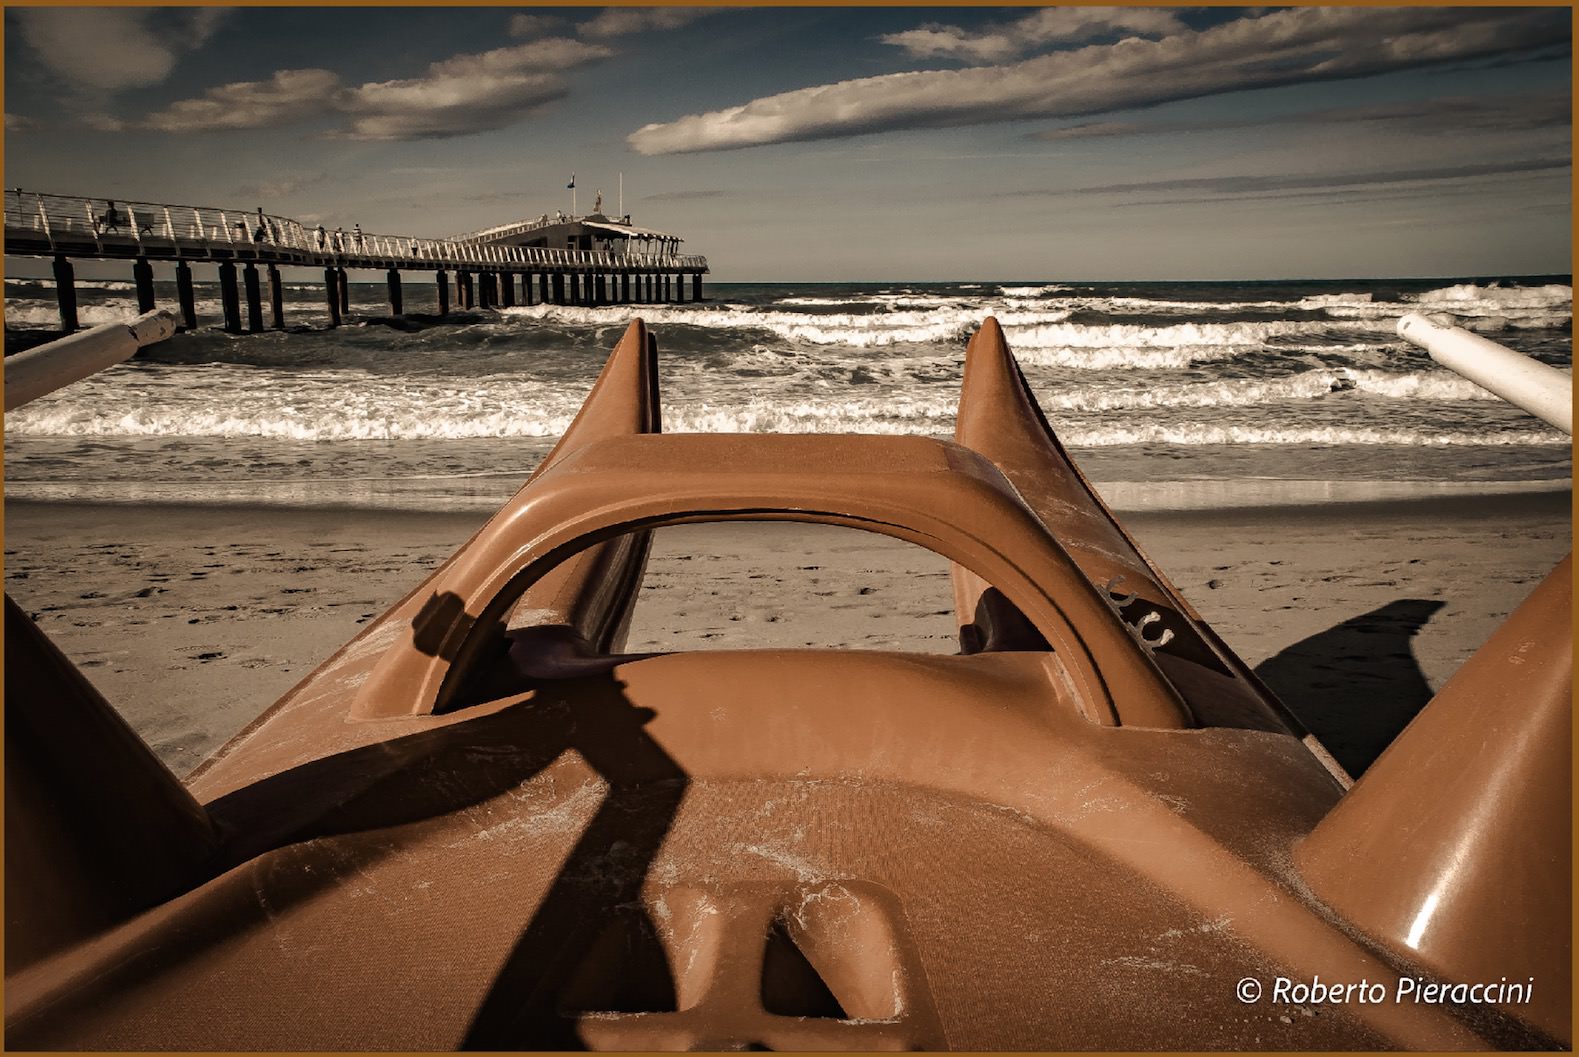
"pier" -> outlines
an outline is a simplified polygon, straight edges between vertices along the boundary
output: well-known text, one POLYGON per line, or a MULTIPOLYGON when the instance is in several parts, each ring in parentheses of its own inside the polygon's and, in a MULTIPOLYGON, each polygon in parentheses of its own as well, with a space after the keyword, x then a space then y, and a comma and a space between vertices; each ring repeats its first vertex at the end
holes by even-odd
POLYGON ((193 265, 216 267, 225 330, 235 334, 285 327, 282 265, 322 269, 325 302, 331 325, 339 325, 349 310, 349 271, 384 272, 391 316, 404 314, 403 284, 411 272, 429 272, 437 288, 439 316, 456 309, 488 309, 540 303, 593 306, 701 301, 703 275, 709 271, 705 257, 679 253, 679 237, 630 225, 628 217, 612 219, 599 213, 521 221, 466 235, 440 239, 325 228, 261 211, 44 194, 17 189, 4 192, 4 251, 8 255, 52 258, 62 332, 78 330, 73 260, 130 260, 140 312, 156 308, 152 262, 174 262, 179 319, 185 329, 196 329, 193 265))

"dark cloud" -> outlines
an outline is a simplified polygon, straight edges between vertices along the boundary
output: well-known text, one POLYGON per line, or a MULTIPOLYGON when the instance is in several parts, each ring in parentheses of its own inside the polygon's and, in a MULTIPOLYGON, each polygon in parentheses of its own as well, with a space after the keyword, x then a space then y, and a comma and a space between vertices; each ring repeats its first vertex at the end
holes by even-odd
POLYGON ((1572 16, 1564 9, 1374 8, 1289 8, 1153 40, 1137 38, 1058 51, 1014 63, 961 69, 905 72, 820 85, 758 99, 738 106, 642 127, 627 138, 636 151, 649 155, 733 149, 766 144, 826 139, 890 130, 945 127, 1040 117, 1078 117, 1153 106, 1166 102, 1259 88, 1360 77, 1446 62, 1552 50, 1568 40, 1572 16))
POLYGON ((1177 192, 1196 192, 1200 197, 1164 199, 1146 198, 1144 204, 1192 203, 1250 197, 1271 197, 1316 191, 1320 193, 1346 193, 1352 189, 1414 183, 1448 181, 1491 176, 1536 174, 1569 168, 1572 162, 1564 157, 1363 172, 1242 175, 1143 181, 1051 189, 1032 189, 998 194, 999 198, 1031 198, 1102 195, 1147 196, 1177 192))
POLYGON ((1276 127, 1340 126, 1368 123, 1406 125, 1419 132, 1449 132, 1455 130, 1528 130, 1568 127, 1571 123, 1571 100, 1564 92, 1518 94, 1499 97, 1461 97, 1386 104, 1366 104, 1274 116, 1239 119, 1141 122, 1093 122, 1031 133, 1029 138, 1051 142, 1067 140, 1276 127))
POLYGON ((38 7, 12 9, 21 35, 41 63, 75 88, 111 92, 159 83, 168 77, 181 55, 203 46, 231 12, 222 8, 196 8, 184 10, 101 7, 38 7))

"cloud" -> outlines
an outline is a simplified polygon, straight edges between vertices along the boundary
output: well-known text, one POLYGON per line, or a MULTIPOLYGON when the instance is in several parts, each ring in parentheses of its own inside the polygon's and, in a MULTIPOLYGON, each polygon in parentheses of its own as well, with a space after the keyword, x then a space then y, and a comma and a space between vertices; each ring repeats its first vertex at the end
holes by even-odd
POLYGON ((1398 124, 1422 134, 1466 130, 1521 131, 1570 126, 1572 105, 1566 93, 1547 93, 1526 93, 1497 97, 1459 97, 1395 103, 1367 104, 1255 118, 1146 123, 1130 122, 1092 122, 1030 133, 1029 138, 1050 142, 1078 139, 1103 138, 1276 127, 1349 126, 1360 124, 1398 124))
POLYGON ((4 113, 4 131, 10 133, 28 131, 35 128, 39 125, 35 120, 9 112, 4 113))
POLYGON ((351 125, 336 136, 359 140, 402 140, 450 137, 507 127, 547 102, 563 97, 567 89, 558 72, 612 55, 607 47, 564 38, 550 38, 482 53, 456 56, 431 65, 424 77, 364 84, 338 93, 333 105, 353 118, 351 125))
POLYGON ((607 8, 597 16, 581 24, 578 29, 581 35, 601 39, 643 32, 675 29, 717 12, 718 8, 649 7, 628 7, 624 8, 607 8))
POLYGON ((1134 38, 1054 52, 1015 63, 962 69, 904 72, 821 85, 757 99, 742 105, 642 127, 627 137, 634 150, 649 155, 735 149, 766 144, 836 138, 890 130, 946 127, 1038 117, 1076 117, 1153 106, 1164 102, 1281 85, 1360 77, 1453 60, 1499 56, 1559 46, 1569 38, 1571 14, 1566 9, 1352 8, 1297 8, 1279 10, 1157 40, 1134 38))
POLYGON ((1140 203, 1132 199, 1137 194, 1192 192, 1210 197, 1179 198, 1163 200, 1170 204, 1207 202, 1252 197, 1304 196, 1309 193, 1346 193, 1349 189, 1402 184, 1461 180, 1490 176, 1525 175, 1570 168, 1571 160, 1566 158, 1543 158, 1391 170, 1263 175, 1230 175, 1210 177, 1169 179, 1051 189, 1037 189, 1001 193, 994 198, 1033 198, 1112 194, 1126 197, 1124 204, 1163 204, 1155 199, 1140 203))
POLYGON ((235 82, 210 89, 201 98, 178 101, 138 122, 137 126, 166 132, 188 132, 251 129, 282 125, 327 111, 330 94, 340 88, 339 77, 331 71, 321 69, 277 70, 268 81, 235 82))
POLYGON ((1186 31, 1186 27, 1169 11, 1153 8, 1057 7, 1040 9, 1016 21, 973 33, 952 25, 929 23, 918 28, 883 36, 881 42, 902 48, 911 55, 920 58, 943 57, 975 62, 996 62, 1010 59, 1050 43, 1082 41, 1111 36, 1163 36, 1186 31))
POLYGON ((565 38, 550 38, 472 54, 463 54, 432 63, 422 77, 345 86, 334 72, 321 69, 280 70, 264 81, 235 82, 209 89, 201 97, 177 101, 141 120, 120 125, 178 133, 275 127, 317 117, 346 115, 351 122, 329 136, 357 140, 403 140, 452 137, 505 127, 518 121, 543 104, 563 96, 567 92, 560 72, 613 54, 606 46, 565 38))
POLYGON ((552 16, 528 14, 514 14, 508 22, 507 31, 510 36, 516 38, 536 37, 555 28, 561 20, 552 16))
POLYGON ((79 89, 113 91, 156 84, 168 77, 182 53, 201 47, 230 13, 224 9, 208 8, 155 10, 107 7, 41 7, 13 9, 22 37, 45 67, 79 89))

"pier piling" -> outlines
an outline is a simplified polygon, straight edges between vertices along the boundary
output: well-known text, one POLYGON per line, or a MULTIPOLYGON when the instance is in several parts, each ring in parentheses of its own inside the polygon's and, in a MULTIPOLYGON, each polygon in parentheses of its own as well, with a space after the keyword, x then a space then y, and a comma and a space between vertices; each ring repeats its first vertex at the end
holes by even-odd
POLYGON ((249 262, 245 267, 243 272, 247 306, 248 332, 257 333, 263 331, 263 322, 259 274, 254 263, 249 262))
POLYGON ((596 275, 595 296, 595 303, 599 305, 607 304, 606 276, 601 272, 596 275))
POLYGON ((438 303, 438 315, 442 317, 447 315, 449 311, 449 284, 447 271, 440 269, 435 272, 438 303))
POLYGON ((552 300, 555 305, 565 305, 565 274, 556 272, 551 277, 552 289, 552 300))
POLYGON ((189 265, 184 259, 176 264, 176 275, 177 295, 182 326, 188 331, 196 329, 197 325, 195 310, 195 295, 191 270, 189 265))
POLYGON ((61 329, 65 333, 73 333, 79 328, 76 293, 74 283, 74 268, 65 256, 55 256, 53 264, 53 272, 56 288, 57 300, 61 329))
POLYGON ((458 271, 457 276, 457 298, 458 306, 463 309, 471 309, 475 306, 473 279, 472 274, 467 271, 458 271))
POLYGON ((692 273, 692 301, 699 302, 703 299, 702 294, 702 276, 700 272, 692 273))
POLYGON ((550 275, 546 272, 539 274, 539 285, 540 301, 545 304, 551 303, 551 288, 550 275))
POLYGON ((403 300, 401 278, 397 269, 391 267, 387 272, 386 280, 387 284, 389 306, 391 316, 398 317, 403 316, 403 300))
POLYGON ((151 265, 146 258, 139 257, 134 264, 133 273, 140 313, 146 313, 153 310, 155 306, 155 295, 153 273, 151 265))
POLYGON ((534 274, 529 272, 522 275, 522 288, 521 292, 523 305, 530 306, 534 304, 534 274))
POLYGON ((620 303, 629 304, 631 299, 630 278, 628 272, 619 276, 620 288, 620 303))
POLYGON ((336 269, 326 267, 324 276, 326 304, 329 312, 331 326, 338 327, 341 323, 340 296, 339 281, 336 269))
POLYGON ((341 318, 347 318, 349 314, 349 303, 348 276, 345 268, 340 266, 337 270, 337 283, 338 295, 341 318))
POLYGON ((513 307, 515 303, 515 290, 516 276, 511 273, 500 273, 500 306, 505 307, 513 307))
POLYGON ((280 330, 284 329, 283 295, 283 287, 281 273, 276 265, 270 264, 268 268, 268 277, 270 294, 271 314, 271 324, 274 329, 280 330))
POLYGON ((240 317, 239 298, 236 277, 236 269, 233 262, 225 261, 219 265, 218 273, 221 290, 221 300, 223 316, 223 328, 226 332, 239 334, 242 330, 240 317))
POLYGON ((671 278, 668 274, 664 274, 662 278, 662 301, 666 303, 672 301, 671 278))

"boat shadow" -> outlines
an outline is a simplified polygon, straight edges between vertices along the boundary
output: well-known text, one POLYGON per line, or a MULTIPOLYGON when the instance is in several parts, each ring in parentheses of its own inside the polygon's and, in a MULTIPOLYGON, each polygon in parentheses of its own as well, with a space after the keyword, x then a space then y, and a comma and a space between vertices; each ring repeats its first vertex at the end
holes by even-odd
POLYGON ((1445 603, 1437 600, 1401 599, 1357 616, 1289 646, 1256 666, 1255 673, 1355 778, 1364 772, 1435 694, 1413 654, 1413 639, 1445 603))
MULTIPOLYGON (((640 893, 689 786, 689 776, 644 729, 655 713, 628 700, 621 682, 608 672, 544 682, 531 699, 487 715, 307 763, 222 797, 209 806, 229 831, 251 836, 229 850, 238 859, 324 837, 353 837, 349 852, 363 869, 395 849, 389 842, 355 838, 446 815, 507 793, 573 750, 606 784, 606 793, 546 892, 522 926, 518 937, 489 985, 459 1046, 464 1049, 583 1049, 576 1025, 586 1011, 659 1011, 675 1008, 675 984, 655 927, 644 909, 640 893)), ((281 895, 283 903, 307 897, 312 885, 281 895)))

